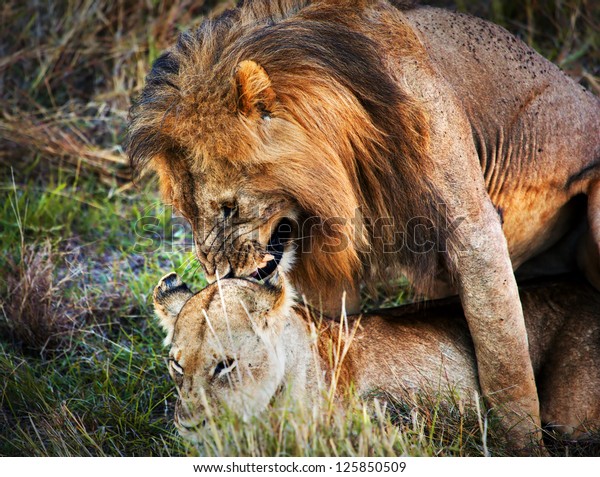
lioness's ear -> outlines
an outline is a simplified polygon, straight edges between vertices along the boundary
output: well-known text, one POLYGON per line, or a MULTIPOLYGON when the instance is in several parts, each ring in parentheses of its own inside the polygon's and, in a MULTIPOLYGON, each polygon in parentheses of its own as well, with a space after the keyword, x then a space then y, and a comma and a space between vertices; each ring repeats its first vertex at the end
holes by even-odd
POLYGON ((193 296, 193 294, 176 273, 169 273, 162 278, 154 289, 153 296, 154 308, 160 324, 167 334, 163 344, 167 345, 171 343, 176 318, 186 302, 193 296))
POLYGON ((266 321, 263 324, 279 333, 288 318, 295 301, 295 293, 292 286, 287 280, 284 274, 277 269, 269 278, 265 280, 264 285, 268 290, 268 296, 263 303, 266 321))
POLYGON ((287 291, 287 287, 285 275, 279 270, 275 270, 269 277, 264 280, 264 284, 271 290, 273 294, 279 295, 281 299, 284 297, 287 291))
POLYGON ((269 117, 273 109, 276 96, 271 84, 271 80, 266 72, 260 65, 253 61, 246 60, 239 63, 235 73, 235 82, 237 89, 237 106, 239 111, 247 117, 257 116, 264 117, 269 117))

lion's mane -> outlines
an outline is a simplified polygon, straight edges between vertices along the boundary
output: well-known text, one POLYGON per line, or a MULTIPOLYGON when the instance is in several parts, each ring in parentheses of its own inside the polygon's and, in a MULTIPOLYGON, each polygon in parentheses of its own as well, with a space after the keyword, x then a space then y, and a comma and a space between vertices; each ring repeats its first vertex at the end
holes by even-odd
MULTIPOLYGON (((243 162, 248 166, 248 149, 243 140, 233 146, 228 138, 249 133, 244 121, 236 118, 239 95, 232 78, 239 63, 250 59, 263 67, 270 79, 278 109, 274 112, 302 127, 310 143, 297 144, 298 156, 288 151, 269 164, 258 188, 285 194, 297 204, 301 220, 316 220, 321 226, 312 229, 311 253, 302 255, 293 272, 294 281, 312 285, 345 280, 350 284, 355 277, 385 278, 386 267, 397 264, 411 271, 412 279, 422 284, 431 279, 442 262, 438 252, 446 247, 443 229, 420 222, 411 230, 413 247, 399 247, 398 232, 419 217, 437 223, 441 199, 428 173, 433 167, 429 151, 429 120, 420 103, 405 92, 387 67, 381 46, 362 29, 364 6, 358 1, 254 0, 206 21, 196 31, 181 34, 176 45, 156 59, 141 96, 132 108, 127 148, 133 168, 139 172, 149 166, 159 172, 163 190, 169 189, 168 174, 160 174, 172 151, 181 147, 184 139, 187 149, 203 144, 192 156, 194 161, 218 160, 235 166, 243 162), (222 108, 228 115, 211 116, 211 108, 222 108), (191 121, 198 136, 188 137, 191 121), (420 254, 414 247, 426 246, 420 254)), ((423 54, 412 30, 406 26, 404 46, 407 57, 423 54)), ((393 15, 399 14, 394 5, 383 6, 393 15)), ((268 148, 263 137, 252 139, 268 148)))

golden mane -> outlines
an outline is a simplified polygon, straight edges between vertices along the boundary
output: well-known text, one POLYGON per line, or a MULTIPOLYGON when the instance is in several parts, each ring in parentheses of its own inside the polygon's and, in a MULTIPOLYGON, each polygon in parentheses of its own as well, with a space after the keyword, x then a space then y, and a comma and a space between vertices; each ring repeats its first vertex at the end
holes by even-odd
MULTIPOLYGON (((262 167, 264 179, 256 187, 286 195, 298 205, 300 223, 311 224, 311 253, 303 254, 295 269, 293 281, 321 285, 331 280, 352 284, 355 277, 383 277, 387 264, 400 264, 424 290, 442 263, 437 252, 445 249, 446 238, 438 223, 442 199, 426 172, 433 168, 429 152, 429 120, 420 104, 400 88, 384 65, 380 45, 361 29, 364 2, 284 0, 277 2, 254 0, 203 23, 195 33, 182 33, 176 45, 158 58, 146 80, 146 86, 132 110, 127 148, 133 168, 139 172, 147 166, 159 171, 163 192, 170 189, 167 168, 173 151, 185 149, 193 162, 217 161, 238 167, 262 167), (234 77, 239 64, 248 59, 264 68, 276 97, 274 116, 280 115, 303 131, 302 137, 288 137, 289 151, 268 151, 269 143, 247 125, 247 118, 239 117, 240 93, 236 88, 234 77), (400 243, 409 236, 413 247, 400 243), (231 137, 247 138, 232 143, 231 137), (198 133, 192 138, 188 132, 192 129, 198 133), (251 153, 260 146, 261 154, 251 153)), ((411 29, 405 27, 407 57, 423 55, 411 29)))

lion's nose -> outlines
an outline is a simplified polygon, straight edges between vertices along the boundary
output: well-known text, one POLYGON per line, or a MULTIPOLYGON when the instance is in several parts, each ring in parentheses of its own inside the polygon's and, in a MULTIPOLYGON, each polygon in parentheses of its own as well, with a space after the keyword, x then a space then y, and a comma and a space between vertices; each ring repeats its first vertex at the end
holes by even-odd
POLYGON ((234 271, 229 263, 225 262, 226 263, 221 263, 214 266, 205 267, 205 277, 208 282, 212 283, 219 279, 219 280, 233 278, 235 275, 234 271))
POLYGON ((196 240, 195 247, 195 253, 198 259, 202 264, 206 266, 209 262, 210 247, 202 242, 201 244, 199 240, 196 240))
POLYGON ((217 279, 222 279, 233 278, 236 274, 236 264, 233 265, 229 258, 238 256, 239 252, 236 247, 237 243, 232 242, 231 234, 227 236, 227 240, 223 240, 223 236, 226 235, 224 231, 216 231, 205 236, 199 233, 195 233, 195 253, 198 261, 203 267, 206 280, 210 283, 214 283, 217 279))
MULTIPOLYGON (((195 254, 199 262, 203 268, 207 279, 211 283, 216 280, 217 266, 214 259, 215 259, 214 254, 210 254, 210 247, 207 246, 196 241, 195 254)), ((218 274, 221 276, 221 273, 218 274)))
POLYGON ((214 277, 216 270, 214 264, 208 260, 206 254, 203 253, 196 249, 196 256, 198 260, 204 271, 204 275, 210 284, 212 282, 211 277, 214 277))

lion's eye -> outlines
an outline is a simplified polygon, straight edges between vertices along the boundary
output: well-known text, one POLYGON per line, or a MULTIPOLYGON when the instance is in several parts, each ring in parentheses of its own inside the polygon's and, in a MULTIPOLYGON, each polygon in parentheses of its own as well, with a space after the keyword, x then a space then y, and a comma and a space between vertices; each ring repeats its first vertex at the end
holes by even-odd
POLYGON ((216 365, 213 373, 213 378, 219 378, 226 375, 230 372, 235 368, 237 364, 236 360, 231 358, 227 358, 216 365))
POLYGON ((184 373, 184 371, 182 367, 175 359, 171 358, 170 361, 172 369, 178 374, 181 375, 185 374, 184 373))
POLYGON ((225 219, 229 218, 235 212, 236 208, 236 204, 233 202, 227 202, 222 205, 222 207, 223 215, 225 219))

